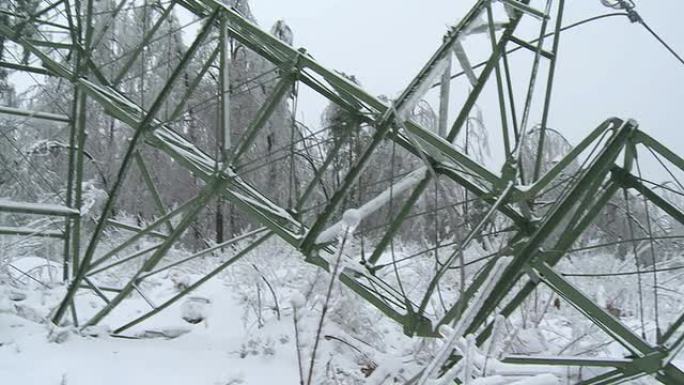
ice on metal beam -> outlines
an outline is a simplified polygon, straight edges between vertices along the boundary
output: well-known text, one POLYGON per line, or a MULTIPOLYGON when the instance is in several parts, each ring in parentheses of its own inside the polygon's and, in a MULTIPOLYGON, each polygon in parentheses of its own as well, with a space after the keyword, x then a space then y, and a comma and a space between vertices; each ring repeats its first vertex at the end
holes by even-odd
POLYGON ((43 112, 22 109, 2 106, 0 106, 0 114, 27 117, 25 118, 45 120, 67 123, 70 122, 70 118, 65 115, 43 112))
POLYGON ((71 217, 79 216, 80 214, 79 210, 55 204, 40 203, 20 202, 2 199, 0 199, 0 212, 7 212, 31 214, 71 217))

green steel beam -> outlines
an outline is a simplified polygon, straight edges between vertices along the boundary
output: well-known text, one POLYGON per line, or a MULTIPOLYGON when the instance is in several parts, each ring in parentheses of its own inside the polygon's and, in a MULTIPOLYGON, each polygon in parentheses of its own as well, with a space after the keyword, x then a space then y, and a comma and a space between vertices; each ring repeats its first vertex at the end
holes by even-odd
MULTIPOLYGON (((271 53, 277 52, 277 57, 271 57, 282 61, 275 64, 283 64, 287 60, 292 60, 301 56, 302 67, 311 69, 319 76, 323 78, 329 83, 335 85, 335 89, 344 91, 348 97, 352 97, 367 108, 378 111, 379 116, 388 110, 385 104, 366 93, 356 86, 336 73, 330 71, 319 65, 309 57, 301 55, 301 52, 293 49, 268 34, 263 32, 230 9, 223 9, 231 22, 230 26, 232 35, 240 40, 240 32, 244 33, 250 38, 258 37, 258 41, 251 41, 255 44, 259 42, 272 48, 271 53)), ((111 112, 120 119, 130 124, 131 118, 126 111, 122 111, 112 110, 111 112)), ((68 73, 56 63, 51 61, 45 56, 43 61, 63 74, 68 73)), ((108 94, 94 95, 99 101, 112 96, 108 94)), ((303 73, 301 79, 304 82, 311 81, 310 77, 303 73)), ((79 85, 84 86, 87 82, 81 79, 79 85)), ((475 162, 467 162, 468 166, 472 166, 475 162)))
MULTIPOLYGON (((402 119, 396 115, 396 111, 401 111, 410 98, 428 79, 435 68, 447 54, 451 56, 451 46, 460 37, 462 32, 471 22, 477 18, 485 5, 485 1, 478 1, 475 5, 456 27, 419 73, 410 83, 396 100, 391 109, 384 108, 380 119, 374 123, 376 130, 369 144, 346 175, 342 183, 313 225, 302 244, 302 248, 307 255, 313 251, 315 240, 333 214, 365 167, 370 159, 371 155, 392 127, 394 119, 402 119)), ((406 124, 407 129, 413 128, 411 133, 438 146, 444 151, 452 155, 458 155, 461 161, 468 160, 450 145, 479 95, 495 63, 497 63, 502 49, 505 45, 507 38, 517 25, 520 17, 516 17, 508 26, 491 58, 489 63, 483 71, 476 85, 469 95, 468 100, 451 129, 446 141, 438 136, 415 125, 406 124)), ((470 162, 467 166, 474 167, 478 170, 477 175, 490 175, 489 183, 500 185, 500 180, 475 162, 470 162)), ((343 89, 350 84, 346 80, 337 85, 343 89)), ((405 146, 413 147, 407 137, 403 142, 405 146)), ((336 78, 325 79, 331 81, 336 78)))
POLYGON ((17 25, 15 29, 17 34, 22 33, 25 26, 30 24, 36 22, 38 18, 46 13, 59 6, 64 2, 64 0, 60 0, 51 4, 37 12, 32 14, 27 18, 19 23, 17 25))
POLYGON ((525 2, 517 0, 502 0, 503 2, 512 7, 519 12, 527 14, 539 19, 543 20, 549 17, 547 12, 540 11, 533 7, 529 6, 529 1, 525 1, 525 2))
POLYGON ((219 106, 218 127, 219 149, 220 153, 217 157, 217 162, 225 162, 227 159, 228 152, 232 145, 230 121, 230 94, 231 90, 230 79, 231 53, 228 38, 227 26, 225 17, 221 17, 219 31, 219 81, 218 87, 219 97, 219 106))
MULTIPOLYGON (((129 231, 138 233, 143 231, 144 229, 139 227, 122 222, 110 219, 108 219, 107 224, 111 225, 118 228, 129 231)), ((154 231, 150 231, 146 233, 153 237, 160 238, 164 238, 168 237, 168 234, 154 231)))
POLYGON ((539 139, 537 146, 537 151, 534 172, 532 180, 535 181, 539 178, 542 164, 542 158, 548 119, 550 108, 550 104, 553 86, 553 81, 555 77, 555 71, 559 49, 560 37, 560 32, 565 4, 565 0, 559 0, 556 22, 554 32, 554 38, 551 55, 550 60, 546 86, 546 90, 541 121, 539 139))
POLYGON ((638 336, 630 329, 601 307, 595 303, 579 290, 552 269, 547 263, 540 261, 536 261, 531 263, 538 275, 546 284, 570 303, 578 310, 590 319, 608 335, 618 342, 633 354, 646 355, 657 351, 656 349, 638 336))
POLYGON ((172 0, 170 3, 149 31, 145 33, 141 42, 129 55, 129 57, 119 70, 119 71, 114 77, 112 83, 115 87, 118 85, 136 60, 150 41, 153 36, 161 26, 167 19, 176 4, 176 0, 172 0))
MULTIPOLYGON (((487 203, 495 204, 497 196, 492 192, 486 190, 472 181, 464 171, 448 167, 438 166, 434 169, 439 173, 447 176, 487 203)), ((522 215, 519 210, 507 203, 501 205, 500 209, 503 214, 514 222, 519 229, 525 233, 530 233, 536 228, 533 220, 531 220, 522 215)), ((520 191, 514 187, 510 195, 513 196, 520 191)), ((510 199, 513 200, 512 196, 510 199)))
POLYGON ((144 255, 161 247, 162 243, 160 242, 147 247, 141 249, 129 255, 122 257, 111 263, 100 268, 94 268, 97 266, 91 266, 91 270, 89 270, 86 276, 91 277, 102 272, 136 259, 144 255))
MULTIPOLYGON (((136 164, 151 195, 158 210, 161 215, 166 215, 168 211, 155 184, 151 174, 139 150, 138 152, 135 153, 135 158, 136 164)), ((170 220, 166 222, 169 231, 173 231, 173 226, 170 220)))
POLYGON ((0 226, 0 235, 21 236, 37 237, 46 238, 63 238, 65 234, 61 231, 57 230, 50 230, 38 229, 27 227, 18 227, 0 226))
POLYGON ((626 374, 621 370, 614 370, 607 372, 582 381, 575 385, 603 385, 624 383, 630 380, 635 380, 645 375, 644 373, 632 374, 626 374))
MULTIPOLYGON (((548 250, 544 250, 543 257, 544 261, 553 266, 561 259, 576 240, 578 235, 587 228, 605 205, 613 196, 619 188, 618 184, 610 182, 604 188, 604 190, 591 205, 587 205, 586 215, 583 216, 572 229, 564 233, 556 245, 548 250)), ((529 279, 524 285, 504 307, 498 313, 504 316, 510 316, 513 312, 534 290, 537 286, 539 280, 533 279, 529 279)), ((485 339, 489 337, 492 324, 489 324, 477 337, 477 343, 483 343, 485 339)), ((511 242, 514 246, 517 242, 511 242)))
POLYGON ((27 41, 37 47, 46 47, 56 49, 60 49, 71 50, 75 48, 73 44, 53 42, 52 41, 33 39, 27 39, 27 41))
POLYGON ((496 308, 503 299, 513 287, 528 264, 538 253, 545 240, 554 232, 563 219, 585 192, 585 187, 598 179, 603 179, 616 158, 619 154, 635 127, 635 123, 629 121, 620 128, 568 193, 552 210, 525 245, 516 253, 512 262, 508 265, 501 278, 497 283, 491 293, 485 300, 481 309, 477 314, 467 331, 474 332, 496 308))
POLYGON ((269 232, 268 233, 255 240, 235 255, 195 282, 182 290, 178 293, 154 309, 123 325, 114 330, 113 333, 116 335, 145 320, 160 312, 187 295, 198 287, 224 270, 260 245, 270 237, 273 234, 269 232))
POLYGON ((637 131, 634 135, 633 141, 636 143, 640 143, 652 149, 664 157, 681 170, 684 170, 684 159, 675 153, 658 141, 647 134, 641 131, 637 131))
POLYGON ((92 34, 91 41, 88 42, 87 47, 92 50, 97 48, 104 37, 107 31, 111 26, 118 15, 128 0, 120 0, 118 4, 111 13, 107 19, 103 22, 98 23, 97 30, 93 30, 92 34))
POLYGON ((543 280, 555 291, 565 298, 577 309, 584 314, 614 339, 637 356, 623 371, 627 374, 649 374, 659 372, 660 378, 659 380, 667 384, 681 384, 684 379, 684 373, 674 365, 664 362, 668 352, 652 346, 638 336, 630 329, 574 287, 544 262, 534 263, 534 268, 543 280))
POLYGON ((33 119, 46 120, 61 123, 70 123, 70 118, 64 115, 44 112, 27 110, 16 108, 10 107, 0 106, 0 114, 19 116, 28 118, 33 119))
POLYGON ((663 334, 662 337, 662 341, 665 343, 669 342, 671 339, 681 327, 684 323, 684 311, 669 327, 663 334))
MULTIPOLYGON (((508 116, 506 110, 505 98, 504 94, 500 64, 497 62, 495 66, 495 70, 498 101, 499 103, 501 126, 504 145, 504 153, 507 158, 511 153, 511 148, 508 129, 508 116)), ((491 3, 487 3, 487 15, 489 38, 491 47, 493 53, 496 49, 496 39, 494 21, 491 3)))
POLYGON ((158 218, 141 231, 137 232, 130 238, 107 252, 98 259, 94 260, 90 263, 90 268, 92 269, 100 265, 118 253, 130 246, 156 228, 167 222, 176 216, 180 215, 193 205, 197 198, 193 197, 175 209, 158 218))
POLYGON ((533 365, 565 366, 594 367, 624 368, 630 365, 633 360, 626 358, 617 359, 593 357, 561 356, 539 356, 517 355, 507 355, 502 358, 501 362, 510 364, 533 365))
POLYGON ((80 215, 79 210, 59 205, 11 201, 0 199, 0 212, 6 212, 28 214, 52 216, 72 217, 76 217, 80 215))
POLYGON ((263 128, 270 118, 275 109, 281 104, 284 96, 292 87, 296 80, 298 71, 296 62, 293 66, 284 69, 281 78, 274 88, 272 92, 258 111, 255 118, 250 124, 243 134, 239 143, 237 143, 234 151, 230 158, 231 163, 235 165, 239 165, 238 161, 243 154, 250 148, 256 138, 259 131, 263 128))
MULTIPOLYGON (((466 121, 482 90, 492 72, 495 68, 505 49, 507 42, 517 27, 521 19, 521 13, 511 19, 501 36, 498 43, 487 62, 485 66, 482 70, 476 84, 473 87, 467 99, 462 107, 447 136, 447 140, 450 144, 455 140, 466 121)), ((529 1, 522 0, 521 3, 529 4, 529 1)))
POLYGON ((360 156, 357 158, 355 163, 346 174, 342 182, 307 233, 300 247, 307 258, 311 258, 314 252, 316 239, 347 195, 350 189, 365 168, 377 146, 382 142, 390 127, 390 122, 393 115, 391 111, 376 130, 373 135, 371 141, 360 156))
POLYGON ((628 172, 625 169, 615 166, 612 171, 613 176, 622 186, 633 189, 643 194, 646 198, 680 223, 684 225, 684 212, 657 194, 651 189, 647 187, 633 175, 628 172))
POLYGON ((153 255, 149 257, 117 295, 111 299, 109 303, 94 315, 82 326, 85 327, 95 325, 120 303, 135 289, 136 283, 142 274, 151 270, 156 266, 167 253, 179 238, 192 223, 201 210, 203 210, 210 200, 216 195, 226 182, 219 173, 213 182, 204 187, 191 207, 185 211, 181 220, 174 230, 158 249, 154 251, 153 255))
POLYGON ((578 159, 582 152, 586 150, 591 144, 604 137, 607 132, 612 131, 612 136, 623 123, 623 121, 617 118, 610 118, 603 122, 597 127, 567 154, 553 167, 549 170, 530 187, 525 194, 523 194, 519 199, 528 199, 537 195, 553 181, 557 178, 559 174, 571 164, 574 160, 578 159))
MULTIPOLYGON (((74 207, 74 200, 75 168, 77 153, 76 143, 77 135, 76 124, 69 124, 69 141, 67 167, 66 194, 65 202, 66 206, 70 208, 74 207)), ((72 237, 74 236, 72 228, 72 222, 68 217, 65 221, 65 237, 63 247, 63 282, 67 282, 71 274, 74 270, 71 265, 73 258, 71 248, 72 237)), ((72 111, 72 116, 76 116, 76 110, 78 95, 79 91, 75 88, 73 94, 75 100, 71 103, 72 111)))
POLYGON ((112 187, 109 192, 109 196, 103 208, 101 216, 94 230, 90 241, 83 257, 82 263, 72 281, 65 297, 55 313, 52 320, 55 325, 59 323, 88 269, 103 229, 122 185, 133 156, 137 148, 138 142, 144 132, 149 129, 149 125, 154 121, 156 113, 162 106, 175 83, 211 30, 213 23, 218 16, 218 12, 214 12, 210 17, 167 81, 149 110, 131 138, 129 145, 112 187))
MULTIPOLYGON (((35 24, 45 25, 67 30, 70 28, 67 26, 41 19, 34 18, 35 24)), ((3 10, 0 10, 0 14, 1 14, 13 17, 16 19, 20 19, 23 21, 16 24, 19 25, 24 22, 30 20, 30 16, 23 15, 3 10)))
POLYGON ((48 70, 43 68, 32 66, 21 64, 12 63, 3 61, 0 61, 0 68, 6 68, 12 70, 23 72, 32 73, 48 76, 53 76, 55 75, 48 70))
POLYGON ((168 119, 169 123, 175 121, 180 117, 183 112, 185 106, 196 89, 200 84, 204 76, 208 71, 218 56, 220 51, 218 46, 213 51, 208 60, 207 60, 193 80, 187 87, 184 93, 176 107, 168 119))
MULTIPOLYGON (((396 108, 400 109, 415 92, 422 87, 425 81, 429 78, 433 71, 434 67, 438 65, 445 57, 452 55, 452 47, 455 42, 466 34, 465 29, 474 21, 478 19, 488 1, 484 0, 478 0, 475 4, 461 20, 449 32, 439 48, 432 56, 395 101, 396 108)), ((453 141, 452 136, 449 141, 453 141)))
MULTIPOLYGON (((490 206, 487 212, 469 232, 463 240, 457 247, 443 264, 431 280, 428 286, 418 309, 418 314, 422 314, 426 307, 433 292, 437 287, 439 281, 456 259, 458 255, 464 251, 472 241, 480 232, 484 226, 499 209, 500 205, 505 202, 512 189, 513 181, 511 181, 508 187, 502 193, 495 203, 490 206)), ((455 314, 460 316, 465 304, 464 302, 458 301, 454 307, 455 314)), ((464 269, 465 265, 459 268, 464 269)))
MULTIPOLYGON (((82 185, 84 170, 84 151, 86 139, 87 95, 74 86, 74 98, 72 106, 72 119, 70 141, 74 151, 71 157, 69 166, 74 168, 69 170, 71 178, 68 183, 72 189, 69 193, 69 203, 80 210, 83 202, 82 185)), ((75 57, 74 66, 75 71, 83 76, 88 76, 89 72, 87 64, 91 51, 88 45, 92 30, 92 0, 88 0, 86 15, 81 15, 80 5, 77 9, 76 18, 79 24, 82 19, 86 22, 85 41, 82 33, 72 34, 72 39, 75 35, 78 40, 72 41, 73 44, 85 49, 77 49, 72 53, 75 57)), ((70 254, 69 258, 72 278, 76 276, 80 268, 81 232, 82 219, 78 217, 73 219, 69 225, 70 232, 67 236, 71 244, 65 247, 70 254)), ((75 324, 77 323, 75 306, 71 300, 72 317, 75 324)), ((43 66, 48 66, 43 59, 43 66)), ((69 3, 64 2, 68 9, 69 3)), ((68 15, 70 10, 66 9, 68 15)), ((72 23, 70 18, 69 23, 72 23)))
MULTIPOLYGON (((239 178, 231 178, 231 189, 236 189, 235 192, 225 191, 226 196, 234 201, 239 206, 254 214, 255 219, 264 220, 272 226, 272 230, 289 242, 298 242, 299 238, 297 234, 302 233, 302 225, 293 219, 289 213, 267 200, 252 188, 239 178)), ((211 179, 211 175, 215 170, 216 161, 181 136, 156 121, 155 128, 147 134, 146 143, 164 152, 190 171, 196 176, 207 181, 211 179)), ((88 81, 80 80, 80 85, 93 97, 104 105, 107 112, 112 114, 134 127, 139 124, 138 116, 141 110, 122 95, 115 94, 88 81)), ((235 174, 234 170, 228 168, 225 172, 229 176, 235 174)))
POLYGON ((449 309, 445 313, 445 314, 435 327, 436 332, 441 325, 447 325, 452 323, 460 318, 469 301, 473 298, 476 293, 486 281, 499 258, 494 258, 486 263, 484 267, 470 283, 467 287, 465 291, 449 309))
POLYGON ((204 249, 184 258, 159 268, 155 269, 140 276, 139 279, 142 280, 164 271, 210 253, 217 250, 222 249, 227 246, 256 235, 266 232, 268 228, 262 227, 246 233, 223 242, 204 249))
MULTIPOLYGON (((191 0, 179 0, 178 3, 203 16, 219 12, 229 23, 230 35, 277 65, 300 61, 301 67, 300 80, 346 108, 358 112, 363 119, 377 126, 382 133, 380 139, 391 129, 394 113, 387 106, 337 74, 322 67, 301 51, 297 51, 262 31, 216 0, 195 1, 191 0)), ((156 128, 145 134, 146 142, 168 153, 196 175, 210 183, 218 178, 223 180, 226 188, 217 189, 260 222, 295 246, 305 245, 297 234, 304 234, 307 228, 267 200, 228 169, 218 175, 213 175, 208 167, 210 158, 170 130, 160 125, 149 112, 146 117, 153 117, 147 124, 156 128), (187 149, 191 149, 190 155, 184 155, 187 149)), ((449 141, 436 139, 426 130, 416 125, 409 124, 410 134, 429 145, 418 148, 400 133, 392 133, 391 138, 415 154, 421 154, 435 164, 435 169, 461 184, 466 184, 469 191, 476 191, 485 201, 496 202, 504 187, 502 178, 489 171, 454 149, 449 141)), ((83 71, 72 73, 38 49, 37 45, 50 44, 14 37, 14 40, 25 46, 41 60, 49 72, 76 82, 78 88, 108 107, 109 113, 135 127, 141 128, 140 114, 144 112, 105 84, 103 89, 81 78, 83 71)), ((513 219, 526 232, 542 227, 546 231, 559 225, 547 219, 539 226, 527 220, 509 204, 525 197, 533 197, 559 175, 561 171, 591 143, 615 126, 604 126, 573 152, 528 190, 513 189, 511 198, 501 202, 500 210, 513 219)), ((340 278, 356 291, 393 318, 406 325, 412 321, 413 314, 402 314, 379 297, 377 291, 364 288, 360 281, 366 277, 362 273, 349 271, 340 278)), ((400 109, 401 103, 409 99, 434 67, 443 57, 450 44, 446 42, 403 92, 395 106, 400 109)), ((590 166, 590 172, 586 172, 581 183, 585 193, 575 197, 590 201, 587 191, 598 188, 600 174, 607 172, 607 164, 612 162, 593 162, 600 165, 600 172, 590 166)), ((649 190, 630 175, 624 176, 620 170, 613 169, 613 178, 638 190, 650 199, 649 190)), ((658 143, 654 144, 636 134, 647 145, 681 168, 682 160, 658 143)), ((504 32, 492 55, 500 57, 507 41, 512 38, 512 31, 520 17, 516 17, 504 32)), ((498 59, 488 61, 476 87, 482 87, 492 70, 498 70, 498 59)), ((664 210, 678 218, 682 212, 663 201, 655 203, 664 210)), ((476 99, 477 89, 467 101, 456 123, 465 116, 476 99)), ((488 2, 479 0, 467 18, 479 15, 488 2)), ((678 379, 679 373, 666 366, 659 375, 671 379, 678 379)), ((161 258, 165 252, 162 248, 155 252, 155 258, 161 258)), ((10 29, 0 25, 0 34, 5 35, 10 29)), ((514 2, 526 12, 530 12, 524 3, 514 2)), ((92 41, 92 31, 86 31, 86 41, 92 41)), ((582 216, 581 223, 589 222, 589 214, 582 216)), ((88 1, 88 14, 92 12, 92 0, 88 1)), ((425 330, 430 330, 430 322, 426 320, 425 330)), ((457 33, 450 36, 454 41, 459 37, 457 33)), ((577 232, 583 226, 575 226, 573 233, 577 232)), ((91 44, 85 44, 86 55, 91 44)), ((564 237, 563 242, 567 243, 571 237, 564 237)), ((360 163, 357 174, 364 168, 360 163)), ((349 186, 355 181, 352 174, 349 186)), ((613 135, 610 144, 619 135, 613 135)), ((326 268, 327 262, 318 264, 326 268)), ((193 213, 185 213, 186 219, 193 213)), ((307 236, 314 237, 311 230, 307 236)), ((78 1, 75 8, 81 8, 78 1)))
MULTIPOLYGON (((538 48, 532 44, 528 42, 514 36, 510 36, 509 40, 519 46, 533 52, 537 52, 538 48)), ((552 52, 547 51, 543 49, 539 49, 540 55, 546 59, 553 60, 555 56, 552 52)))
MULTIPOLYGON (((521 160, 521 153, 525 147, 525 139, 528 133, 528 122, 531 110, 532 103, 537 81, 539 67, 542 56, 543 47, 549 18, 545 17, 542 20, 534 56, 528 87, 520 124, 520 138, 513 156, 519 163, 521 160)), ((521 165, 518 170, 518 174, 524 185, 526 180, 523 167, 521 165)), ((552 0, 546 0, 546 4, 544 12, 545 15, 550 13, 552 0)))
POLYGON ((392 221, 380 240, 375 247, 374 251, 368 259, 367 266, 372 273, 375 269, 374 266, 391 241, 394 236, 399 229, 410 212, 414 207, 415 204, 429 184, 431 177, 431 173, 426 173, 425 177, 418 183, 407 200, 403 204, 400 210, 396 216, 392 221))
MULTIPOLYGON (((497 176, 469 156, 456 149, 450 142, 434 133, 419 126, 415 123, 411 121, 405 121, 404 125, 409 133, 429 145, 428 147, 422 146, 429 158, 448 161, 445 165, 449 166, 449 162, 460 166, 472 173, 476 175, 484 181, 496 187, 502 187, 504 183, 501 178, 497 176)), ((396 134, 395 139, 397 143, 408 149, 414 147, 406 136, 402 134, 396 134)))
POLYGON ((308 198, 313 192, 317 184, 322 183, 321 181, 325 173, 330 165, 334 160, 342 146, 343 142, 341 141, 336 141, 333 146, 328 153, 321 166, 316 170, 314 176, 302 194, 300 198, 300 203, 295 207, 295 211, 298 212, 302 209, 303 204, 308 200, 308 198))

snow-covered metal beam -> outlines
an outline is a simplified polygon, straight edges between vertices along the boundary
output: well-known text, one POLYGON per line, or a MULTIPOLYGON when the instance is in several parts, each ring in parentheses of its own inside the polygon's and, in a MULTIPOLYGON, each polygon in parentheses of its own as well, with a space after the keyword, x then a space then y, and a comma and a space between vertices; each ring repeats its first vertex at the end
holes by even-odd
POLYGON ((79 210, 55 204, 24 202, 13 201, 2 199, 0 199, 0 212, 8 212, 29 214, 44 215, 68 217, 79 216, 80 214, 79 210))
POLYGON ((36 237, 59 238, 63 238, 64 235, 62 231, 54 230, 37 229, 28 227, 22 227, 0 226, 0 235, 25 236, 36 237))
POLYGON ((44 112, 28 110, 10 107, 0 106, 0 114, 8 115, 25 117, 31 119, 47 120, 62 123, 69 123, 70 119, 68 116, 59 114, 44 112))

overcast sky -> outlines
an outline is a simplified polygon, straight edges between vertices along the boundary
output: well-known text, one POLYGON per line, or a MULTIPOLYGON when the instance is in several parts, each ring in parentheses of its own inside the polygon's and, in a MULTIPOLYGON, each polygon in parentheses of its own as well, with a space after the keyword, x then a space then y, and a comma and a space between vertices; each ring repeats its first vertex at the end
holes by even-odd
MULTIPOLYGON (((637 119, 640 128, 666 143, 675 153, 684 154, 684 129, 681 116, 684 109, 684 68, 638 24, 631 24, 625 17, 614 17, 591 23, 564 33, 562 37, 549 126, 559 130, 574 143, 584 137, 588 131, 609 116, 637 119)), ((294 31, 294 46, 303 47, 323 65, 358 76, 363 87, 372 93, 396 97, 437 48, 448 26, 454 25, 475 1, 433 0, 409 1, 383 0, 290 0, 250 0, 251 8, 260 25, 267 30, 277 19, 284 19, 294 31)), ((637 10, 651 27, 658 33, 678 52, 684 53, 684 23, 679 15, 684 15, 684 0, 637 1, 637 10)), ((588 17, 614 11, 603 6, 599 0, 567 1, 563 25, 588 17)), ((315 105, 301 107, 307 123, 316 124, 315 105)), ((523 28, 517 35, 528 38, 533 37, 533 30, 523 28)), ((493 112, 497 105, 482 104, 484 113, 493 112)), ((531 2, 541 8, 543 2, 536 0, 531 2)), ((522 85, 528 80, 520 79, 522 85)))

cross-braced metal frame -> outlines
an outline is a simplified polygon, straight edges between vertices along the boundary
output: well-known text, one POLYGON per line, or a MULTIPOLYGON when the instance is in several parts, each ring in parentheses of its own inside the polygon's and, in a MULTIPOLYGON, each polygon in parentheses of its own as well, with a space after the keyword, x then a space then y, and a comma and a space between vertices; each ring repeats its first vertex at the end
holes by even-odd
MULTIPOLYGON (((581 384, 609 384, 651 374, 664 384, 684 384, 684 373, 671 362, 684 345, 684 313, 652 342, 632 330, 574 286, 569 279, 554 269, 615 194, 631 189, 678 222, 684 224, 684 212, 650 188, 633 170, 640 151, 652 153, 675 169, 684 170, 684 159, 638 129, 635 121, 612 118, 600 124, 589 136, 546 171, 542 164, 565 1, 540 0, 541 10, 523 0, 479 1, 445 37, 443 43, 398 98, 388 104, 368 94, 345 77, 318 64, 304 49, 296 50, 252 24, 233 9, 216 0, 175 0, 160 6, 159 16, 114 76, 105 76, 92 55, 109 25, 93 25, 93 0, 61 0, 45 3, 43 8, 28 16, 7 11, 12 23, 0 25, 0 34, 38 58, 43 67, 4 61, 0 67, 66 79, 74 85, 73 106, 70 116, 2 107, 2 113, 70 124, 69 167, 64 208, 22 203, 0 205, 2 211, 65 217, 64 231, 44 235, 64 238, 65 276, 69 283, 67 293, 51 319, 59 324, 68 313, 78 322, 74 297, 79 290, 93 290, 105 304, 80 326, 96 325, 133 292, 140 292, 140 283, 150 276, 240 240, 252 238, 250 245, 172 298, 113 331, 118 334, 161 311, 275 235, 303 253, 306 261, 329 271, 343 205, 381 144, 388 139, 411 154, 423 165, 411 178, 389 186, 390 194, 407 195, 363 264, 345 266, 339 280, 402 326, 408 335, 436 336, 438 326, 461 321, 481 345, 490 336, 494 315, 510 316, 541 283, 549 287, 625 348, 630 355, 616 359, 516 356, 504 357, 503 362, 522 364, 591 367, 608 369, 581 384), (306 85, 373 129, 372 136, 317 214, 307 216, 304 208, 340 148, 334 147, 288 207, 281 207, 253 187, 240 173, 244 158, 273 114, 297 85, 306 85), (432 186, 443 192, 445 182, 460 186, 487 207, 483 216, 468 228, 457 248, 435 272, 425 292, 416 299, 408 297, 395 281, 383 279, 381 258, 411 213, 414 204, 432 186), (131 127, 132 133, 106 201, 85 248, 81 250, 82 223, 79 214, 87 124, 85 111, 88 99, 98 102, 111 117, 131 127), (182 7, 202 20, 203 25, 148 108, 143 108, 117 88, 175 7, 182 7), (269 96, 236 143, 231 140, 230 113, 230 38, 274 64, 279 77, 269 96), (235 206, 260 226, 255 230, 159 268, 166 255, 206 206, 219 197, 235 206), (438 320, 425 310, 447 270, 459 266, 461 254, 494 217, 502 218, 512 230, 507 244, 491 257, 438 320), (218 64, 219 94, 217 128, 220 152, 213 158, 169 125, 183 113, 186 100, 213 64, 218 64), (505 161, 500 173, 492 172, 456 145, 483 90, 488 83, 495 84, 505 161), (119 246, 97 253, 103 233, 107 226, 126 226, 110 218, 129 170, 137 166, 162 215, 145 228, 127 228, 135 233, 119 246), (147 146, 159 150, 204 182, 200 194, 171 210, 165 206, 140 148, 147 146), (407 118, 418 100, 432 87, 439 87, 440 111, 437 133, 407 118), (531 53, 528 85, 521 105, 516 108, 508 55, 520 49, 531 53), (529 135, 532 106, 538 87, 544 92, 541 118, 531 174, 525 176, 521 161, 529 135), (97 284, 96 275, 126 262, 145 259, 121 288, 106 288, 97 284), (177 101, 173 112, 161 119, 160 111, 192 62, 200 61, 200 71, 187 83, 186 99, 177 101), (472 66, 463 44, 474 33, 486 36, 489 52, 484 62, 472 66), (453 121, 448 122, 450 84, 465 76, 469 90, 453 121), (21 33, 30 22, 68 31, 67 38, 57 42, 21 33), (516 36, 517 27, 525 18, 537 24, 538 37, 530 42, 516 36), (151 234, 160 241, 121 258, 123 250, 151 234), (561 183, 561 192, 552 204, 540 211, 534 203, 561 183), (200 59, 198 53, 213 32, 219 35, 209 59, 200 59), (64 63, 54 56, 57 51, 69 53, 70 59, 64 63), (464 71, 452 76, 453 58, 464 71), (545 66, 548 78, 539 80, 540 67, 545 66), (492 289, 483 292, 485 283, 495 279, 492 289), (572 164, 581 161, 582 168, 570 170, 572 164), (472 301, 478 293, 484 301, 472 301), (59 22, 49 21, 52 13, 59 22)), ((128 0, 121 0, 110 17, 115 18, 128 0)), ((24 229, 4 230, 15 235, 32 232, 24 229)))

